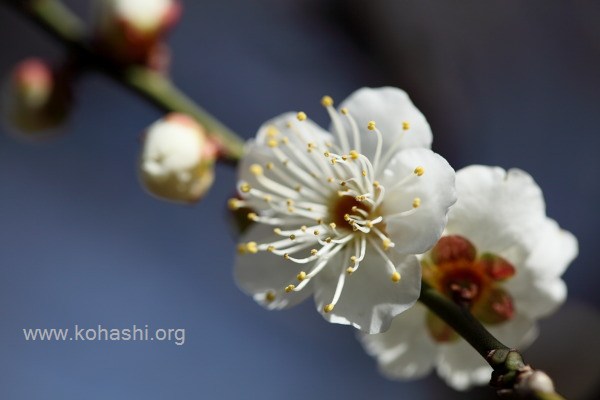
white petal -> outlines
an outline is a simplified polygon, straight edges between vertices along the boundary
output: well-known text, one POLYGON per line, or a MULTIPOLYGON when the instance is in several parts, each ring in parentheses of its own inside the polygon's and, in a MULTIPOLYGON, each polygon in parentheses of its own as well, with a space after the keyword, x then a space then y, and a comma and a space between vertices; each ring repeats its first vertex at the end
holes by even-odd
POLYGON ((389 330, 383 333, 370 335, 360 333, 359 338, 367 353, 376 358, 381 372, 390 379, 416 379, 427 375, 432 369, 436 359, 437 347, 427 331, 425 321, 427 310, 423 305, 418 303, 393 319, 389 330))
POLYGON ((522 313, 518 313, 510 320, 500 324, 486 326, 489 332, 501 342, 511 348, 515 348, 522 350, 529 346, 537 337, 538 333, 538 329, 533 319, 522 313))
POLYGON ((463 339, 461 339, 451 344, 441 345, 439 349, 439 357, 437 367, 438 375, 445 380, 447 384, 457 390, 465 390, 475 385, 482 385, 488 383, 491 377, 492 369, 476 351, 463 339))
POLYGON ((436 243, 443 231, 446 224, 448 209, 456 200, 456 194, 454 185, 455 173, 445 159, 430 150, 424 149, 407 149, 397 154, 388 165, 382 182, 387 191, 382 208, 382 212, 387 225, 386 230, 396 245, 395 249, 402 253, 420 254, 428 250, 436 243), (421 206, 410 215, 391 218, 385 217, 411 209, 414 198, 420 198, 421 206), (392 189, 395 183, 407 176, 413 175, 407 182, 392 189), (415 176, 414 171, 417 166, 423 167, 425 172, 422 176, 415 176))
POLYGON ((531 269, 535 271, 537 275, 546 279, 561 276, 569 265, 578 254, 578 240, 569 232, 561 229, 555 221, 551 219, 546 219, 545 223, 539 229, 541 235, 525 263, 527 269, 531 269))
POLYGON ((555 311, 566 299, 567 291, 565 283, 559 278, 578 253, 578 244, 576 238, 570 233, 561 229, 554 220, 547 219, 539 227, 539 238, 522 267, 518 269, 516 276, 505 283, 506 287, 512 295, 516 308, 531 318, 538 318, 546 316, 555 311))
POLYGON ((541 190, 528 173, 517 169, 512 169, 507 172, 498 167, 474 165, 460 170, 456 175, 456 187, 458 198, 456 205, 450 211, 447 229, 447 234, 458 234, 470 239, 479 252, 490 252, 501 256, 515 264, 520 264, 538 239, 540 226, 545 222, 545 205, 541 190))
POLYGON ((381 333, 389 328, 392 318, 409 308, 415 303, 419 296, 421 281, 421 269, 416 257, 411 255, 403 255, 392 252, 388 254, 401 276, 400 282, 396 283, 392 282, 391 275, 382 258, 374 249, 368 246, 366 256, 357 271, 346 278, 345 285, 340 298, 333 311, 323 314, 323 307, 332 301, 340 272, 344 274, 350 260, 343 260, 340 256, 335 260, 319 275, 315 283, 315 301, 318 309, 323 315, 325 319, 331 322, 351 325, 367 333, 381 333))
MULTIPOLYGON (((524 280, 517 282, 515 276, 515 282, 509 280, 505 285, 511 294, 513 298, 515 309, 523 313, 531 318, 541 318, 549 315, 558 309, 559 306, 565 301, 567 294, 567 288, 565 283, 560 278, 550 279, 542 279, 530 277, 528 285, 523 284, 524 280), (520 284, 518 288, 515 288, 516 284, 520 284)), ((527 274, 526 270, 522 275, 527 274)))
MULTIPOLYGON (((383 145, 384 153, 402 135, 399 149, 416 148, 430 148, 432 140, 432 135, 430 127, 422 113, 416 108, 404 91, 391 87, 383 87, 381 88, 362 88, 350 95, 345 101, 341 103, 340 108, 347 108, 356 121, 359 128, 361 145, 361 153, 373 160, 377 142, 376 135, 366 129, 369 121, 375 121, 383 136, 383 145), (410 126, 409 130, 403 131, 403 122, 408 122, 410 126)), ((351 132, 349 125, 345 123, 347 132, 351 132)))
MULTIPOLYGON (((237 256, 234 273, 237 285, 246 293, 253 296, 256 301, 265 307, 271 309, 280 309, 290 307, 297 304, 311 295, 313 286, 309 283, 302 291, 286 293, 284 289, 288 284, 295 283, 296 276, 300 271, 301 265, 285 260, 281 256, 277 256, 268 252, 259 252, 255 254, 242 254, 237 256), (275 299, 269 302, 265 299, 268 292, 275 294, 275 299)), ((243 237, 244 242, 254 241, 258 243, 268 243, 282 238, 273 234, 272 228, 261 224, 254 224, 243 237)))

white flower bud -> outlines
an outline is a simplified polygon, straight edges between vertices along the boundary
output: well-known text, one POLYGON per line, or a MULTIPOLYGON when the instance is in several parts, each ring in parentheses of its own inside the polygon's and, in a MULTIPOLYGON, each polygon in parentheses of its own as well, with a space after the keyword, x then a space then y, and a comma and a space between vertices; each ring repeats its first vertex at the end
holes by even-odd
POLYGON ((152 194, 162 199, 179 202, 194 202, 200 199, 208 190, 214 180, 214 163, 217 151, 216 147, 207 137, 203 128, 192 118, 184 114, 172 113, 152 124, 145 133, 139 165, 140 178, 145 188, 152 194))
POLYGON ((97 0, 94 17, 96 39, 102 50, 118 61, 147 64, 156 62, 157 56, 165 56, 162 41, 168 30, 178 21, 181 11, 181 6, 178 0, 97 0))

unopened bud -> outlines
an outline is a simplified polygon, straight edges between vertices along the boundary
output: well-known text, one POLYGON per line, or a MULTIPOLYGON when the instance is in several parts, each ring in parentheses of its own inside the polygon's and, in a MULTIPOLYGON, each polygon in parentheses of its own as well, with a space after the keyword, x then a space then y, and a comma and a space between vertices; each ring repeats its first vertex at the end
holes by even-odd
POLYGON ((96 0, 96 6, 94 14, 95 31, 96 39, 102 50, 115 60, 126 63, 137 63, 160 69, 167 62, 163 59, 169 55, 163 42, 166 33, 178 22, 181 12, 181 3, 177 0, 96 0))
POLYGON ((141 180, 146 189, 155 196, 167 200, 181 202, 194 202, 200 199, 209 189, 214 179, 214 164, 217 152, 215 146, 206 135, 204 129, 192 118, 183 114, 171 113, 150 126, 145 133, 139 166, 141 180))
POLYGON ((40 59, 30 58, 21 62, 14 67, 4 94, 2 110, 10 128, 14 128, 21 134, 37 134, 26 136, 30 138, 40 138, 46 136, 63 123, 68 116, 72 103, 72 96, 70 83, 67 76, 63 76, 52 69, 48 63, 40 59))

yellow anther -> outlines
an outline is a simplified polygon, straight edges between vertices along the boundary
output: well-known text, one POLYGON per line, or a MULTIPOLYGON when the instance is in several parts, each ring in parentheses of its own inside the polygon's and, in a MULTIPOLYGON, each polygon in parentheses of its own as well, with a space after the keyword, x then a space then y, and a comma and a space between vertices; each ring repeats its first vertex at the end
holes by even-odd
POLYGON ((354 271, 355 270, 351 267, 348 267, 346 270, 347 274, 349 274, 349 275, 353 273, 354 271))
POLYGON ((325 242, 329 244, 330 243, 332 242, 332 238, 331 237, 327 237, 325 240, 325 242))
POLYGON ((342 155, 341 157, 343 161, 346 161, 348 157, 347 155, 342 155))
POLYGON ((347 115, 348 113, 348 109, 344 107, 344 109, 343 107, 340 111, 343 115, 347 115))
POLYGON ((289 260, 290 257, 288 253, 285 253, 283 256, 283 257, 285 260, 289 260))
POLYGON ((406 121, 403 121, 402 124, 402 129, 405 130, 409 130, 410 128, 410 123, 406 121))
POLYGON ((357 260, 357 257, 355 256, 351 256, 350 259, 353 264, 356 264, 357 260))
POLYGON ((316 249, 310 249, 312 250, 310 252, 312 256, 314 256, 318 254, 318 250, 316 249))
POLYGON ((355 197, 355 200, 359 202, 362 202, 365 198, 365 196, 363 195, 359 195, 355 197))
POLYGON ((316 220, 317 224, 321 225, 322 223, 323 225, 323 219, 321 218, 317 218, 316 220))
POLYGON ((302 227, 300 228, 302 232, 306 232, 307 228, 307 226, 303 225, 304 226, 300 226, 302 227))
POLYGON ((332 222, 328 225, 332 228, 330 229, 335 229, 337 225, 333 222, 332 222))
POLYGON ((295 289, 295 285, 287 285, 289 286, 285 287, 285 292, 288 293, 289 293, 295 289))
POLYGON ((278 141, 274 139, 271 139, 267 141, 267 143, 268 147, 273 148, 277 147, 278 145, 278 141))
POLYGON ((288 205, 287 210, 289 213, 293 213, 295 209, 293 208, 295 207, 289 206, 288 205))
POLYGON ((246 249, 249 253, 254 254, 256 254, 258 251, 257 243, 252 241, 246 244, 246 249))
POLYGON ((418 176, 422 176, 424 174, 425 170, 422 166, 419 166, 415 168, 414 173, 418 176))
POLYGON ((265 169, 272 170, 274 168, 274 164, 272 162, 268 162, 269 163, 266 163, 265 167, 267 168, 265 169))
POLYGON ((272 196, 270 195, 264 195, 263 198, 264 201, 268 203, 271 202, 272 198, 272 196))
POLYGON ((228 201, 228 208, 231 210, 236 210, 240 208, 240 200, 236 198, 230 198, 228 201))
POLYGON ((294 234, 292 234, 289 236, 290 240, 295 240, 296 239, 296 235, 294 234))
POLYGON ((322 106, 327 107, 329 107, 333 105, 334 103, 333 99, 329 96, 328 97, 327 95, 322 97, 321 102, 322 106))
POLYGON ((255 221, 258 219, 258 215, 255 213, 252 212, 247 214, 247 218, 250 220, 255 221))
POLYGON ((244 193, 248 193, 251 189, 251 186, 247 183, 242 183, 240 186, 240 191, 244 193))
POLYGON ((294 188, 295 191, 300 192, 302 188, 302 187, 301 185, 296 185, 294 188))
POLYGON ((276 296, 274 292, 273 292, 270 291, 265 294, 265 300, 268 302, 273 302, 275 300, 276 296))
POLYGON ((302 271, 297 275, 297 280, 301 282, 306 278, 306 272, 302 271))
POLYGON ((335 165, 337 163, 337 159, 334 158, 333 157, 330 161, 332 165, 335 165))
POLYGON ((361 172, 363 177, 366 177, 367 175, 367 171, 366 170, 362 170, 362 172, 361 172))
POLYGON ((237 250, 238 254, 245 254, 246 252, 246 245, 245 243, 241 243, 237 245, 237 250))
POLYGON ((347 184, 347 182, 345 181, 341 181, 340 184, 342 186, 346 186, 347 184))
POLYGON ((379 181, 375 181, 374 180, 373 185, 375 188, 380 188, 380 184, 379 181))
POLYGON ((302 112, 298 112, 296 117, 299 121, 303 121, 307 119, 307 117, 306 113, 302 112))
POLYGON ((277 235, 281 234, 281 229, 279 228, 274 228, 273 230, 276 235, 277 233, 277 235))
POLYGON ((286 204, 289 206, 293 205, 294 203, 292 199, 286 199, 286 204))
POLYGON ((268 125, 266 132, 268 137, 273 138, 279 134, 279 131, 275 126, 271 125, 269 127, 268 125))
POLYGON ((359 158, 359 153, 355 150, 351 150, 349 153, 349 154, 351 158, 351 159, 355 160, 359 158))
POLYGON ((318 236, 320 234, 319 230, 314 230, 313 232, 315 236, 318 236))
POLYGON ((414 199, 412 203, 413 208, 418 208, 421 204, 421 199, 417 197, 415 198, 414 199))
POLYGON ((392 275, 391 278, 392 282, 397 283, 401 280, 400 272, 399 274, 396 270, 392 275))
POLYGON ((376 126, 375 121, 369 121, 367 126, 368 130, 371 130, 372 131, 376 129, 376 126))
POLYGON ((383 242, 383 247, 384 251, 389 249, 392 245, 393 244, 391 240, 389 239, 384 239, 383 242))
POLYGON ((345 214, 344 216, 344 220, 347 221, 351 220, 350 219, 350 215, 349 214, 345 214))
POLYGON ((373 223, 370 219, 369 221, 367 221, 366 225, 368 228, 372 228, 373 227, 373 223))
POLYGON ((267 247, 267 251, 269 252, 273 252, 275 249, 275 247, 271 245, 267 247))
POLYGON ((334 305, 332 304, 327 304, 323 309, 325 313, 329 313, 330 312, 334 309, 334 305))
POLYGON ((325 157, 329 158, 331 154, 329 151, 326 151, 323 153, 325 157))
POLYGON ((281 139, 281 143, 283 144, 287 144, 289 143, 289 139, 288 137, 284 137, 281 139))
POLYGON ((262 175, 263 173, 263 168, 258 164, 252 164, 249 168, 249 170, 253 175, 258 176, 262 175))
POLYGON ((358 231, 358 228, 355 222, 354 224, 353 222, 352 227, 353 231, 356 231, 354 232, 358 231))

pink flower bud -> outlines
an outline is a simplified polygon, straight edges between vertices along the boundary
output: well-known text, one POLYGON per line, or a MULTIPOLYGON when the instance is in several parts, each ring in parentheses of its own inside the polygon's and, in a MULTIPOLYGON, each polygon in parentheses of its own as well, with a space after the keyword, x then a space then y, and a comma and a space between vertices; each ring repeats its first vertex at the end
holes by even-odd
POLYGON ((135 63, 144 64, 153 67, 168 64, 164 59, 168 54, 163 43, 164 35, 178 22, 181 12, 181 5, 178 0, 98 0, 95 12, 96 40, 103 51, 110 55, 113 59, 125 63, 135 63))
POLYGON ((52 69, 48 63, 39 59, 31 58, 23 61, 16 65, 10 77, 4 96, 4 116, 10 126, 22 133, 38 133, 50 131, 62 124, 68 115, 72 104, 72 95, 70 85, 66 76, 62 76, 52 69))
POLYGON ((171 113, 151 125, 145 133, 139 165, 140 178, 144 187, 152 194, 162 199, 179 202, 196 202, 209 190, 214 178, 214 164, 217 154, 216 147, 207 136, 203 127, 190 117, 183 114, 171 113))

